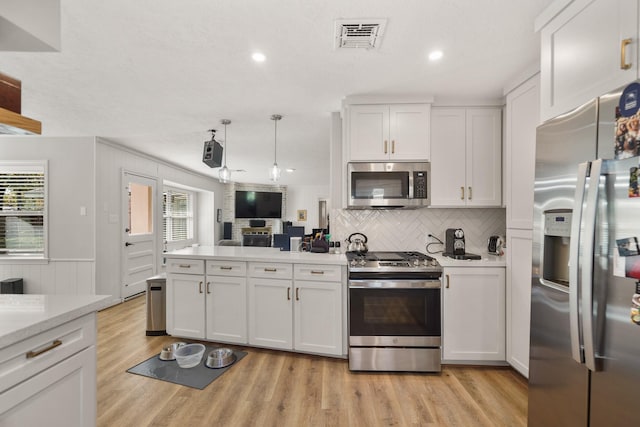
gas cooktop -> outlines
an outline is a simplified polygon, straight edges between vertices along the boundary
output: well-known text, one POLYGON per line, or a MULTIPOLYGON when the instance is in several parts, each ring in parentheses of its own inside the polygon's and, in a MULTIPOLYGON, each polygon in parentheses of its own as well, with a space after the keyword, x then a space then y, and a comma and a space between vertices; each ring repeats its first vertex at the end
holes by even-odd
POLYGON ((420 272, 431 272, 442 273, 442 268, 436 259, 428 255, 416 251, 398 252, 373 251, 369 252, 346 252, 346 255, 350 272, 398 272, 396 273, 409 272, 413 273, 420 272))

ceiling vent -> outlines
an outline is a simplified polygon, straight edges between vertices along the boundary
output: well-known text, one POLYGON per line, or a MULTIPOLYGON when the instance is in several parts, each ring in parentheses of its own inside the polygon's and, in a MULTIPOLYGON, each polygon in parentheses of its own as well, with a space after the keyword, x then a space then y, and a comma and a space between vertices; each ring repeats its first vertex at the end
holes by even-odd
POLYGON ((335 21, 335 43, 334 47, 337 49, 348 48, 353 48, 372 49, 379 48, 386 24, 386 19, 343 19, 335 21))

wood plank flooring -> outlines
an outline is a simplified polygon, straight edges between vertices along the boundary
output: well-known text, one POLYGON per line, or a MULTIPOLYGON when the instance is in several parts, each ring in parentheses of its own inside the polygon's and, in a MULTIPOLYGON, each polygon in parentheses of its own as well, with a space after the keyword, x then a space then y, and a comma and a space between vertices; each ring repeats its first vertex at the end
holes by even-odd
POLYGON ((146 337, 145 332, 146 325, 145 298, 140 297, 102 311, 98 315, 98 426, 318 426, 525 426, 527 413, 527 380, 509 367, 460 367, 444 366, 441 374, 383 373, 352 373, 346 360, 237 346, 230 347, 247 351, 248 355, 202 391, 125 372, 127 369, 159 352, 163 345, 176 341, 172 336, 146 337))

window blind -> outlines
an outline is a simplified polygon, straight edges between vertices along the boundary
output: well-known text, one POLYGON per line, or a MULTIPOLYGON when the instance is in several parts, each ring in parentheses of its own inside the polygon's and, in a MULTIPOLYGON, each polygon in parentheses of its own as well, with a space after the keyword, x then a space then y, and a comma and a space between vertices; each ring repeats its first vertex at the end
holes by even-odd
POLYGON ((174 242, 184 240, 189 240, 193 238, 193 214, 192 210, 193 202, 193 194, 189 192, 170 189, 163 191, 163 217, 164 239, 167 242, 174 242))
POLYGON ((45 242, 45 208, 46 204, 45 179, 45 170, 43 165, 30 165, 7 162, 0 164, 0 254, 44 254, 45 242))

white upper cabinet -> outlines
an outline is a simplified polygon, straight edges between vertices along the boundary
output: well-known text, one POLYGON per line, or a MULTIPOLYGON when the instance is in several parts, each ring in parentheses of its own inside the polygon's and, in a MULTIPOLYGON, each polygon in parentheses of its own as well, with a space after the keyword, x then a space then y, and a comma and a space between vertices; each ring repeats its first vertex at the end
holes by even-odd
POLYGON ((507 228, 520 229, 531 229, 533 225, 533 197, 535 166, 536 128, 539 122, 539 75, 536 75, 525 82, 507 94, 505 114, 506 129, 505 140, 506 176, 505 183, 505 195, 507 228))
POLYGON ((430 104, 373 104, 371 105, 348 105, 347 110, 348 117, 346 134, 348 147, 348 161, 405 161, 428 160, 430 151, 429 142, 430 104))
POLYGON ((431 207, 501 207, 502 191, 502 172, 501 153, 502 149, 501 108, 462 108, 434 107, 432 111, 431 130, 431 184, 432 198, 431 207))
MULTIPOLYGON (((535 27, 541 28, 541 120, 544 121, 566 112, 594 98, 635 80, 638 76, 638 0, 574 0, 563 10, 546 23, 541 21, 545 16, 539 17, 535 27)), ((553 5, 549 8, 559 8, 553 5)))

